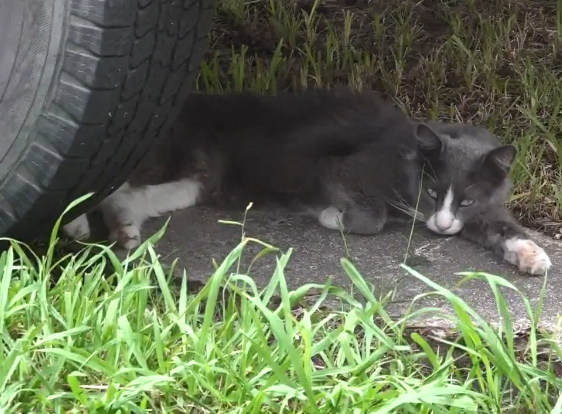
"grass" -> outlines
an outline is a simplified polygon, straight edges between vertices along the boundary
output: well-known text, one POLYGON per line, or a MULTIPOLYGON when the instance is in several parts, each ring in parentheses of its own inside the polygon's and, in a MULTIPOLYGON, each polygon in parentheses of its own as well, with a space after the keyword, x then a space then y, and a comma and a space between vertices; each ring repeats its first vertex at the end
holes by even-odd
POLYGON ((518 160, 511 174, 515 183, 511 207, 522 222, 552 235, 562 236, 562 75, 562 0, 483 0, 451 1, 429 0, 413 2, 397 0, 217 0, 217 14, 209 51, 198 81, 200 90, 221 91, 249 89, 263 93, 348 83, 354 87, 377 89, 392 97, 412 116, 444 119, 484 124, 504 141, 518 146, 518 160))
POLYGON ((525 303, 532 326, 523 341, 517 335, 500 288, 517 290, 505 280, 488 274, 466 274, 466 279, 483 278, 494 291, 502 324, 498 329, 484 320, 459 297, 405 266, 411 277, 425 282, 435 295, 445 297, 456 311, 449 315, 438 309, 413 310, 398 320, 391 319, 384 306, 351 263, 345 259, 340 263, 358 295, 353 296, 332 285, 306 285, 290 292, 283 273, 292 255, 245 236, 226 258, 215 267, 207 284, 198 293, 190 293, 185 273, 178 284, 160 261, 152 246, 163 231, 146 242, 126 260, 120 261, 108 246, 86 244, 80 252, 55 259, 57 240, 53 237, 47 254, 39 258, 18 242, 0 256, 0 413, 259 413, 562 413, 562 349, 555 335, 539 331, 540 306, 534 309, 526 298, 525 303), (277 266, 266 289, 258 289, 249 273, 235 271, 248 244, 259 244, 263 254, 278 253, 277 266), (426 329, 423 335, 408 328, 409 322, 425 315, 447 318, 459 334, 452 336, 437 335, 426 329), (340 302, 340 308, 324 306, 331 299, 340 302))

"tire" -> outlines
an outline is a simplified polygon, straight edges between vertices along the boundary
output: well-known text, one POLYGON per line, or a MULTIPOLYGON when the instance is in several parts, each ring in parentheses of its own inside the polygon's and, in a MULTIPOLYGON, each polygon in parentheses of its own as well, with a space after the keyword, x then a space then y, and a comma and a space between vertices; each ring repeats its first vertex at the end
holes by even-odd
POLYGON ((69 202, 92 190, 96 195, 66 217, 68 221, 88 210, 124 182, 157 137, 166 133, 194 84, 199 66, 207 47, 207 35, 213 19, 213 0, 0 0, 0 139, 0 235, 25 240, 47 234, 69 202))

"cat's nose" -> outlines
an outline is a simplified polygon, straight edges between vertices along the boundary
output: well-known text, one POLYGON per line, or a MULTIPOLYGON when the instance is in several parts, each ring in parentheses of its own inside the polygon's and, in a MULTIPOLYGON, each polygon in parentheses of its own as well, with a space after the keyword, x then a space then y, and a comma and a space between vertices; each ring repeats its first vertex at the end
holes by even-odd
POLYGON ((446 211, 440 211, 436 216, 435 220, 435 224, 438 230, 441 231, 445 231, 449 229, 453 224, 454 218, 452 214, 450 212, 446 211))
POLYGON ((445 224, 437 222, 436 223, 436 227, 437 227, 439 231, 444 231, 448 230, 451 226, 451 224, 445 224))

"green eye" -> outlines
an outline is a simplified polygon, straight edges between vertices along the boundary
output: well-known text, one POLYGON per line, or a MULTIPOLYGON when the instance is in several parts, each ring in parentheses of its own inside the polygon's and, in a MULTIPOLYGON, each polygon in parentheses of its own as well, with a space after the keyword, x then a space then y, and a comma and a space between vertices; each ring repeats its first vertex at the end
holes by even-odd
POLYGON ((472 205, 474 202, 474 200, 469 198, 463 199, 460 203, 461 206, 466 207, 472 205))
POLYGON ((431 188, 427 188, 426 190, 430 197, 435 198, 433 199, 437 199, 437 195, 436 191, 431 188))

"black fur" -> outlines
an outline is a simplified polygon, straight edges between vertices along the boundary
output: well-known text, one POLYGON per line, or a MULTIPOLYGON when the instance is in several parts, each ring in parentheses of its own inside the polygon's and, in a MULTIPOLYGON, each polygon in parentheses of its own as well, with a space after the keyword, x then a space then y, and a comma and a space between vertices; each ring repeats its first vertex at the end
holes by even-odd
POLYGON ((383 100, 374 92, 353 92, 347 89, 332 90, 309 90, 300 94, 285 93, 275 97, 246 94, 216 95, 191 95, 171 136, 158 144, 128 182, 133 186, 161 183, 194 176, 204 184, 204 202, 214 201, 244 205, 250 202, 308 209, 322 209, 332 205, 346 212, 343 219, 349 222, 353 232, 371 234, 380 231, 385 220, 388 206, 386 200, 395 199, 396 195, 408 200, 414 199, 417 188, 418 164, 415 125, 397 107, 383 100))

